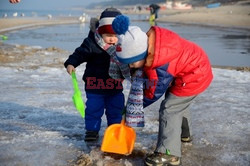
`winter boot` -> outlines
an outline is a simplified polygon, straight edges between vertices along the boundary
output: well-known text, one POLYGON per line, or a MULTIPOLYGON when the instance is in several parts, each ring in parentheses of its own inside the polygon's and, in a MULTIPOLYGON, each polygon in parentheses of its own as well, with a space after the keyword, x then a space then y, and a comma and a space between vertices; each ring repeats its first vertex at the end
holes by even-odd
POLYGON ((85 139, 83 140, 88 141, 96 141, 99 137, 98 131, 86 131, 85 135, 85 139))
POLYGON ((156 152, 155 152, 152 154, 147 156, 145 160, 145 165, 150 166, 179 166, 181 162, 180 159, 180 157, 175 156, 162 153, 156 152))

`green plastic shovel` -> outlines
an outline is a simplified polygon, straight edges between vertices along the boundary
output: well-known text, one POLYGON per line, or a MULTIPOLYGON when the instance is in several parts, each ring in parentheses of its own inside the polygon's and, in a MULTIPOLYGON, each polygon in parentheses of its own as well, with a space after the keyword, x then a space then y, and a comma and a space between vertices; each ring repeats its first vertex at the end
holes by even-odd
POLYGON ((83 119, 85 116, 85 106, 83 102, 82 96, 81 95, 81 91, 79 90, 76 76, 75 72, 72 72, 72 81, 74 89, 74 95, 72 97, 73 102, 77 110, 78 110, 82 117, 83 119))

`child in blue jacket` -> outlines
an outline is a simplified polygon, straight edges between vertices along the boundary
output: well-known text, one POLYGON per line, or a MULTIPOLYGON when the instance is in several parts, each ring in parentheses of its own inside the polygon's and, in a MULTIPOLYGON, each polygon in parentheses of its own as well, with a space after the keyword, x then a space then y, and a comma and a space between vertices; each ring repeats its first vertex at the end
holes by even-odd
POLYGON ((114 8, 108 8, 101 13, 99 23, 98 29, 91 28, 95 30, 89 32, 88 37, 84 39, 83 43, 77 48, 75 50, 73 54, 69 56, 69 57, 63 65, 67 68, 67 72, 71 75, 72 71, 81 64, 86 62, 86 68, 83 76, 83 80, 85 83, 85 90, 87 99, 86 103, 85 118, 85 127, 86 131, 85 136, 85 141, 92 141, 97 140, 99 136, 99 132, 103 115, 105 110, 108 125, 115 124, 120 122, 122 118, 122 110, 124 106, 124 95, 122 92, 123 90, 122 81, 126 74, 129 76, 129 68, 126 72, 126 66, 117 64, 112 57, 115 52, 115 45, 118 40, 112 28, 112 22, 115 17, 116 16, 121 14, 120 11, 114 8), (123 70, 119 68, 124 67, 123 70))

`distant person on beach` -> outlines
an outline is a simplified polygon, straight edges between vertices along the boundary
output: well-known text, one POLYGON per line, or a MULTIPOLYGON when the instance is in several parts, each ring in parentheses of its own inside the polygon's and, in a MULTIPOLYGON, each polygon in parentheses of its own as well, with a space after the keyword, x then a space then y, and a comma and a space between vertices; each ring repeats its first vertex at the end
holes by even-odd
POLYGON ((9 0, 10 3, 18 3, 22 0, 9 0))
POLYGON ((138 26, 129 26, 129 18, 125 16, 121 15, 116 17, 112 24, 114 30, 118 36, 118 42, 116 51, 118 60, 122 63, 130 66, 131 70, 135 73, 132 77, 132 85, 130 93, 128 97, 128 102, 126 106, 126 124, 133 127, 143 127, 144 121, 144 112, 140 111, 144 108, 157 101, 163 94, 165 97, 161 103, 159 110, 159 122, 158 141, 154 153, 147 156, 145 159, 145 165, 180 165, 181 153, 181 142, 189 142, 192 138, 192 134, 190 126, 190 118, 189 107, 198 95, 207 89, 213 78, 210 62, 207 55, 202 48, 196 44, 181 37, 174 32, 167 29, 156 26, 152 26, 147 33, 143 32, 138 26))
POLYGON ((160 6, 156 4, 151 4, 149 7, 150 11, 150 15, 155 17, 153 18, 156 19, 158 18, 158 14, 160 9, 160 6))
POLYGON ((125 99, 124 98, 122 81, 126 78, 130 78, 130 71, 128 65, 120 64, 115 55, 115 46, 118 40, 116 35, 112 28, 112 22, 115 17, 116 16, 121 14, 121 12, 115 8, 106 8, 101 14, 99 22, 96 24, 92 22, 88 36, 79 47, 75 49, 74 53, 68 57, 64 64, 70 76, 73 70, 81 64, 86 62, 86 68, 83 76, 83 80, 85 83, 85 90, 87 99, 86 103, 85 118, 85 141, 94 141, 98 139, 103 115, 105 110, 108 126, 117 123, 121 122, 125 99))

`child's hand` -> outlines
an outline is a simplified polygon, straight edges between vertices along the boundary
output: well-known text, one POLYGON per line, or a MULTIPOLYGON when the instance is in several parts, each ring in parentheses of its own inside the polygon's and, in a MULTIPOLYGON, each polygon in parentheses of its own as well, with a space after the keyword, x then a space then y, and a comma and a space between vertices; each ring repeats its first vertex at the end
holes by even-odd
POLYGON ((18 3, 22 0, 9 0, 10 3, 18 3))
POLYGON ((74 70, 75 72, 75 69, 73 65, 68 65, 67 68, 67 72, 71 75, 74 70))

